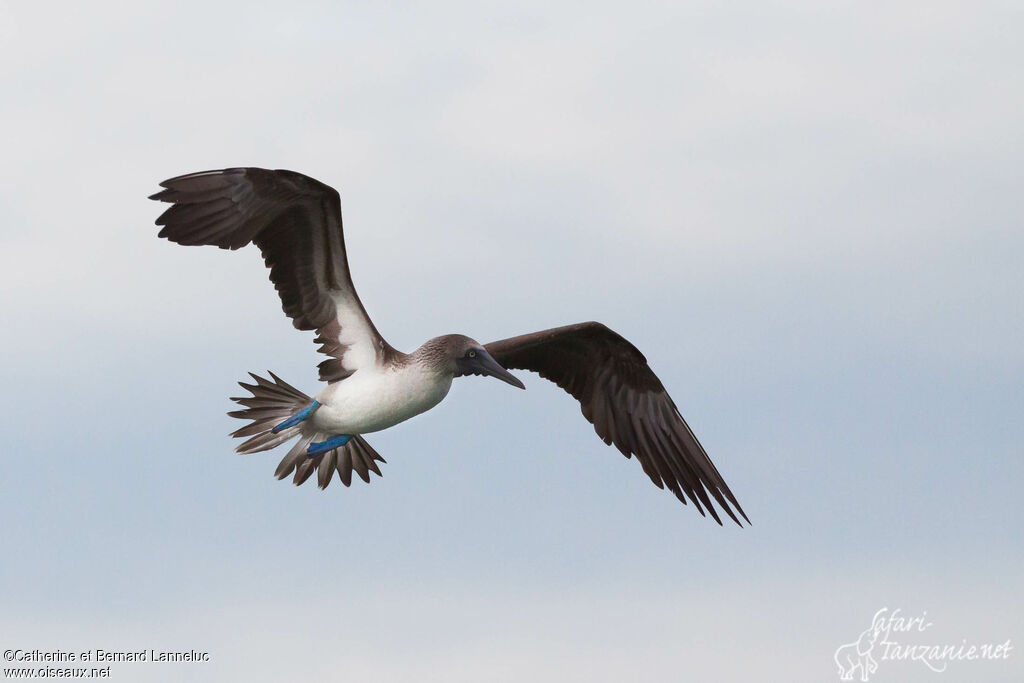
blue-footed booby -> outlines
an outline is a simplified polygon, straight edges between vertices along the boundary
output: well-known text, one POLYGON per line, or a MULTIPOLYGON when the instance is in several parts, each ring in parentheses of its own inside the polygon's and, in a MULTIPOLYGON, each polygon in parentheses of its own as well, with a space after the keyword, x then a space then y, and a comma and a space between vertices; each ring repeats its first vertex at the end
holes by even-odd
POLYGON ((483 344, 463 335, 451 334, 430 339, 412 353, 399 352, 385 341, 364 309, 351 280, 343 235, 340 196, 336 190, 301 173, 249 167, 191 173, 166 180, 151 198, 171 204, 157 220, 159 236, 181 245, 212 245, 233 251, 252 243, 259 247, 286 314, 298 330, 315 330, 318 350, 328 358, 319 364, 319 379, 327 384, 312 398, 270 373, 270 379, 250 373, 255 383, 239 382, 251 395, 231 399, 245 407, 228 415, 250 421, 231 436, 250 437, 235 449, 242 454, 264 451, 297 439, 275 470, 280 480, 291 474, 297 486, 317 472, 320 488, 327 488, 336 470, 345 486, 350 486, 354 470, 366 483, 384 461, 362 436, 392 427, 437 405, 447 394, 455 376, 489 375, 521 389, 526 387, 508 369, 532 370, 578 399, 583 414, 606 444, 614 444, 627 459, 634 455, 656 487, 670 489, 682 503, 692 502, 703 516, 706 510, 722 524, 711 498, 738 524, 745 513, 642 354, 628 340, 598 322, 584 322, 483 344))

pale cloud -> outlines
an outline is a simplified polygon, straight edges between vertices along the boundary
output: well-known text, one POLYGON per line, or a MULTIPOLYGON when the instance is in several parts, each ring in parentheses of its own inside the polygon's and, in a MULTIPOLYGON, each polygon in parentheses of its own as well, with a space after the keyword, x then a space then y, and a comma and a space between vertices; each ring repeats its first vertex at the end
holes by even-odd
MULTIPOLYGON (((856 638, 879 608, 900 609, 906 616, 925 614, 932 625, 922 638, 928 643, 999 642, 1017 636, 1017 621, 1001 605, 1003 591, 1020 589, 1014 582, 983 587, 968 593, 925 579, 903 590, 902 602, 893 602, 892 577, 875 573, 833 577, 798 576, 799 584, 766 577, 698 585, 684 578, 665 586, 638 578, 594 586, 584 582, 554 590, 544 585, 444 581, 395 585, 383 581, 345 586, 327 572, 311 576, 290 595, 262 596, 236 603, 215 598, 200 606, 189 598, 185 606, 158 610, 158 620, 94 618, 82 622, 76 614, 63 614, 60 623, 30 617, 8 621, 0 632, 6 644, 23 648, 206 651, 212 656, 209 664, 111 664, 111 676, 149 683, 182 679, 276 681, 287 679, 457 682, 530 680, 542 682, 691 679, 733 681, 782 677, 793 682, 832 680, 836 675, 832 655, 839 646, 856 638)), ((1012 653, 1006 661, 952 662, 948 674, 977 680, 1012 680, 1022 673, 1021 659, 1012 653)), ((936 675, 916 662, 882 661, 878 678, 926 682, 936 675)))

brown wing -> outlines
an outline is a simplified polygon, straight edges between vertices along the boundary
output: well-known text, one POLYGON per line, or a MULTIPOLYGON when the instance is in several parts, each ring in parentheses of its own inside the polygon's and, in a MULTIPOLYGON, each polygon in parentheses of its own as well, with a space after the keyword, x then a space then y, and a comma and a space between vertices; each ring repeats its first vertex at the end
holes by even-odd
POLYGON ((587 322, 524 335, 487 344, 486 350, 505 368, 530 370, 555 383, 580 401, 583 415, 593 424, 598 435, 609 445, 613 444, 628 458, 634 454, 646 473, 658 488, 667 487, 685 504, 689 498, 703 515, 705 506, 717 522, 722 523, 709 497, 708 492, 737 524, 741 524, 730 505, 749 523, 748 519, 727 485, 681 415, 660 381, 650 368, 643 354, 624 338, 600 323, 587 322))
POLYGON ((320 364, 320 378, 325 381, 341 380, 362 366, 381 362, 384 356, 395 351, 380 336, 362 305, 351 280, 345 251, 339 193, 316 179, 291 171, 253 168, 232 168, 183 175, 160 183, 164 189, 150 198, 172 204, 155 222, 164 227, 158 235, 181 245, 211 245, 233 250, 254 242, 261 250, 271 278, 281 298, 284 311, 298 330, 316 330, 319 350, 332 358, 320 364))

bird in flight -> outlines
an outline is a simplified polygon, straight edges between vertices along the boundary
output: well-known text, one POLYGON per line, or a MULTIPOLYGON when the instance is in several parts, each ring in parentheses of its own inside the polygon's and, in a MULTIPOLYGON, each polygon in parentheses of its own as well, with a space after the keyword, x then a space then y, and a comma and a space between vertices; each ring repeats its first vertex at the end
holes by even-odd
POLYGON ((620 335, 598 322, 584 322, 482 344, 464 335, 450 334, 430 339, 410 354, 396 350, 381 336, 360 301, 350 275, 343 235, 339 192, 301 173, 248 167, 208 171, 179 176, 160 183, 163 189, 149 198, 171 204, 156 221, 160 237, 182 245, 212 245, 233 251, 252 243, 260 249, 287 316, 299 330, 315 330, 318 349, 327 359, 319 364, 319 379, 327 384, 313 399, 271 373, 269 379, 250 373, 254 383, 239 382, 251 395, 232 399, 245 408, 228 414, 249 422, 231 435, 248 439, 235 449, 241 453, 258 453, 297 439, 275 470, 279 480, 291 475, 296 486, 317 473, 319 487, 327 488, 336 470, 345 487, 351 484, 353 470, 367 483, 384 460, 364 439, 364 435, 386 429, 434 407, 446 396, 454 378, 469 375, 492 376, 520 389, 526 388, 508 369, 529 370, 553 382, 574 397, 600 438, 629 458, 634 455, 652 482, 722 523, 712 499, 739 525, 750 521, 641 352, 620 335))

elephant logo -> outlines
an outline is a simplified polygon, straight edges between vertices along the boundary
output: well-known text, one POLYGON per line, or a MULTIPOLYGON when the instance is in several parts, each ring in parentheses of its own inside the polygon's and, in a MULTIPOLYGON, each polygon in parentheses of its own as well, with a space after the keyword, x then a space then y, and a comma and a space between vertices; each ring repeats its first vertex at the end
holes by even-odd
POLYGON ((877 612, 872 620, 872 626, 862 632, 856 641, 842 645, 835 652, 834 659, 837 666, 840 679, 848 681, 853 680, 854 675, 859 672, 859 680, 865 682, 869 680, 869 676, 877 671, 878 663, 872 653, 876 644, 885 631, 885 620, 880 618, 887 608, 883 608, 877 612))

